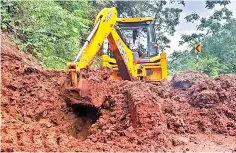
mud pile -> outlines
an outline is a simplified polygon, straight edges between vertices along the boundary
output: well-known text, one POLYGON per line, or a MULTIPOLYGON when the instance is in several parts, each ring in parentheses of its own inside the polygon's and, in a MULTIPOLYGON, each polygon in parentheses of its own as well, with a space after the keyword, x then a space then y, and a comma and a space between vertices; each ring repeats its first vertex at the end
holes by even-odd
POLYGON ((198 83, 206 80, 209 79, 207 75, 203 73, 200 73, 196 71, 189 71, 191 70, 188 71, 180 72, 174 75, 171 81, 173 87, 178 88, 182 88, 180 89, 186 90, 194 85, 198 83))
POLYGON ((196 85, 188 91, 189 101, 189 105, 193 106, 194 110, 198 110, 198 113, 196 113, 188 120, 191 120, 190 124, 196 122, 202 131, 213 131, 217 133, 226 133, 233 136, 236 136, 236 98, 236 75, 221 75, 213 79, 204 81, 196 85))
POLYGON ((96 123, 92 125, 90 130, 91 132, 88 138, 93 142, 101 145, 98 145, 99 149, 106 151, 147 151, 164 150, 167 148, 171 148, 172 144, 172 141, 176 141, 166 127, 166 119, 160 109, 163 102, 164 102, 162 98, 158 98, 158 95, 152 94, 153 90, 158 93, 162 93, 160 87, 153 85, 149 83, 139 82, 124 82, 117 90, 113 90, 113 94, 108 101, 110 107, 101 110, 101 115, 96 123), (109 144, 110 148, 108 148, 103 144, 109 144))
POLYGON ((119 150, 123 151, 127 150, 132 151, 145 151, 168 150, 174 146, 182 145, 186 143, 186 140, 182 139, 180 135, 187 135, 203 133, 208 134, 218 133, 236 137, 236 113, 235 109, 236 99, 236 90, 235 75, 222 75, 214 79, 208 78, 205 74, 189 71, 174 76, 172 82, 162 81, 155 85, 149 83, 139 82, 126 82, 116 93, 115 92, 110 100, 113 104, 110 110, 103 109, 100 117, 96 123, 90 128, 91 132, 89 139, 96 143, 109 144, 112 148, 104 148, 104 144, 99 146, 106 151, 113 150, 111 151, 119 150), (202 80, 199 82, 195 81, 189 76, 197 76, 202 80), (182 86, 173 86, 173 82, 175 82, 181 80, 182 86), (207 96, 210 91, 214 91, 209 97, 207 96), (118 92, 120 94, 118 99, 116 98, 118 92))
POLYGON ((191 143, 197 144, 201 142, 197 137, 202 134, 213 134, 215 139, 220 134, 228 137, 224 139, 227 144, 231 144, 229 151, 235 150, 236 122, 236 75, 222 75, 213 79, 199 72, 189 71, 176 74, 171 81, 162 81, 155 84, 141 82, 117 81, 108 79, 108 71, 103 69, 91 70, 87 72, 85 77, 88 81, 93 82, 91 100, 100 102, 101 97, 104 102, 99 108, 77 105, 69 105, 61 91, 67 76, 65 71, 45 70, 37 60, 28 54, 19 51, 17 47, 9 42, 4 36, 2 42, 1 64, 2 76, 2 101, 1 105, 2 115, 2 128, 1 132, 2 136, 2 151, 116 151, 165 151, 174 150, 178 147, 183 151, 181 148, 191 143))
POLYGON ((85 139, 91 121, 86 118, 76 116, 79 116, 73 112, 72 108, 66 106, 66 104, 60 95, 60 86, 65 81, 66 73, 62 71, 48 70, 43 69, 43 68, 37 60, 28 54, 19 51, 17 47, 8 41, 5 36, 2 37, 1 54, 1 75, 2 77, 1 98, 2 124, 1 137, 2 135, 1 144, 2 151, 64 151, 73 150, 75 151, 77 146, 80 146, 79 142, 85 139))

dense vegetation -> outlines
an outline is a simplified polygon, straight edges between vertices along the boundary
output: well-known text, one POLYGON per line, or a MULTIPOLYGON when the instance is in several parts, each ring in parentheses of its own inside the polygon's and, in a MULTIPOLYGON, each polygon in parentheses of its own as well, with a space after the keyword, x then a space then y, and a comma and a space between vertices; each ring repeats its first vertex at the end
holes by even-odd
POLYGON ((63 68, 67 61, 71 60, 71 58, 75 56, 76 53, 80 47, 79 43, 82 37, 86 35, 89 29, 93 22, 89 20, 90 15, 85 9, 91 9, 87 2, 82 1, 78 3, 73 2, 69 3, 68 2, 40 1, 4 1, 1 9, 2 21, 1 28, 6 31, 10 33, 16 38, 17 42, 22 49, 31 53, 40 59, 47 67, 56 68, 63 68))
MULTIPOLYGON (((93 25, 94 20, 98 12, 105 7, 116 7, 120 17, 152 16, 155 20, 155 26, 158 40, 159 48, 163 50, 169 47, 170 42, 169 37, 175 33, 175 28, 179 23, 179 18, 182 11, 179 6, 185 6, 184 0, 173 0, 170 2, 175 4, 175 8, 169 6, 167 1, 103 1, 99 0, 95 1, 83 1, 81 0, 75 1, 13 1, 3 0, 1 3, 1 30, 13 37, 22 50, 29 52, 38 58, 46 66, 50 68, 65 68, 66 62, 73 60, 81 45, 81 41, 87 36, 93 25)), ((204 51, 200 55, 200 70, 212 76, 222 73, 236 73, 236 20, 232 17, 232 13, 226 7, 231 3, 227 1, 206 1, 206 9, 213 9, 217 5, 221 5, 223 9, 217 10, 209 19, 201 18, 198 14, 194 13, 186 16, 186 22, 191 22, 200 21, 198 27, 199 33, 195 33, 191 35, 183 35, 179 45, 187 44, 192 47, 197 42, 202 42, 204 51)), ((187 69, 195 69, 195 56, 192 50, 176 50, 169 57, 169 70, 170 74, 187 69)))
MULTIPOLYGON (((199 33, 194 33, 190 35, 182 35, 181 42, 180 40, 180 45, 184 44, 188 44, 188 45, 193 47, 196 42, 201 42, 203 46, 203 52, 199 54, 200 58, 199 62, 200 66, 200 71, 201 71, 211 76, 215 76, 220 74, 231 73, 236 73, 236 19, 232 17, 232 12, 227 9, 227 5, 231 5, 229 1, 213 1, 209 2, 206 2, 206 9, 213 9, 216 4, 222 5, 222 8, 218 10, 215 10, 213 14, 207 19, 205 18, 201 18, 198 14, 194 13, 187 16, 185 18, 187 22, 194 22, 200 19, 200 24, 196 26, 199 33)), ((196 56, 192 50, 187 50, 183 51, 176 51, 170 56, 169 65, 169 69, 172 74, 178 71, 196 69, 196 56)))

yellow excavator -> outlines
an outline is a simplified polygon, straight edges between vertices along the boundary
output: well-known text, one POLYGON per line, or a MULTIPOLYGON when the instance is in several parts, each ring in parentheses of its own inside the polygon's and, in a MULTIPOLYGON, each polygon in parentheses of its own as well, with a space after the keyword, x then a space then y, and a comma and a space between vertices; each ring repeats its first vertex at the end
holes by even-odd
POLYGON ((104 8, 97 16, 95 21, 95 25, 93 29, 86 40, 86 41, 73 62, 67 63, 67 69, 70 74, 71 80, 71 88, 77 88, 81 85, 80 72, 84 69, 88 68, 93 62, 95 57, 99 51, 103 50, 102 62, 102 66, 112 69, 112 73, 111 78, 121 80, 142 80, 149 81, 153 82, 162 80, 167 78, 167 66, 166 53, 162 52, 159 54, 157 42, 155 35, 155 29, 153 23, 153 18, 149 17, 141 18, 117 18, 117 11, 114 7, 112 8, 104 8))

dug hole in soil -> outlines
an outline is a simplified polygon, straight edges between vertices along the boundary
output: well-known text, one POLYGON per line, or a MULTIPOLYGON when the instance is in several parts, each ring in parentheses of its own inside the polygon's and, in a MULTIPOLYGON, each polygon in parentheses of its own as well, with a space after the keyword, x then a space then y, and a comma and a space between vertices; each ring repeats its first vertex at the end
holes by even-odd
POLYGON ((210 78, 206 75, 195 71, 187 71, 174 75, 171 81, 162 81, 156 84, 141 82, 117 81, 108 79, 106 70, 102 69, 88 71, 87 81, 93 82, 93 92, 92 101, 98 97, 104 101, 103 105, 98 108, 79 105, 68 105, 63 96, 61 91, 63 84, 68 77, 66 71, 52 70, 48 70, 41 66, 39 62, 32 56, 21 51, 3 35, 1 49, 1 75, 2 79, 1 96, 2 125, 1 132, 1 151, 43 151, 47 152, 52 151, 236 151, 236 75, 221 75, 214 78, 210 78))

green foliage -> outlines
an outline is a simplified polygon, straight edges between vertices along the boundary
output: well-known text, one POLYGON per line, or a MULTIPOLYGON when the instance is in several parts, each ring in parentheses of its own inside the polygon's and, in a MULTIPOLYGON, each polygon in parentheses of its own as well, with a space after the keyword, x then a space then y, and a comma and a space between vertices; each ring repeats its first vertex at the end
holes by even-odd
POLYGON ((217 76, 219 74, 220 66, 219 59, 216 57, 202 57, 202 59, 201 57, 199 61, 200 67, 200 71, 209 75, 210 76, 217 76))
POLYGON ((232 17, 232 12, 225 7, 220 10, 216 10, 213 15, 208 18, 210 19, 202 18, 201 21, 200 25, 198 25, 197 29, 202 31, 207 30, 207 33, 217 33, 223 24, 224 22, 222 21, 229 21, 232 17))
POLYGON ((235 65, 236 61, 236 35, 236 21, 235 19, 231 19, 230 21, 221 27, 217 33, 212 35, 206 36, 205 37, 203 41, 203 47, 204 45, 202 56, 207 57, 216 58, 218 61, 220 65, 220 67, 218 71, 218 73, 236 73, 235 65))
MULTIPOLYGON (((201 42, 203 45, 203 51, 199 55, 199 70, 211 76, 215 76, 220 74, 231 73, 236 73, 236 19, 230 19, 229 21, 220 27, 217 33, 208 34, 208 35, 201 34, 201 42)), ((169 67, 169 73, 172 74, 180 71, 192 69, 196 69, 196 56, 192 49, 191 51, 179 52, 175 52, 170 56, 169 67)), ((183 41, 193 46, 197 39, 199 35, 193 34, 188 36, 187 35, 183 37, 183 41)))
POLYGON ((185 50, 187 51, 181 52, 176 51, 171 54, 169 59, 168 64, 169 75, 173 75, 178 72, 180 71, 189 70, 197 70, 207 74, 210 76, 214 76, 218 75, 220 70, 221 66, 217 57, 203 56, 201 53, 199 56, 199 66, 197 69, 196 65, 197 61, 196 56, 193 51, 189 51, 185 50))
POLYGON ((10 28, 12 25, 12 20, 10 16, 6 11, 5 9, 1 9, 1 28, 2 30, 6 30, 10 28))
POLYGON ((170 56, 168 62, 168 73, 169 75, 173 75, 177 72, 185 70, 193 70, 194 68, 195 62, 196 60, 194 54, 190 51, 185 50, 184 52, 178 51, 174 51, 170 56))
MULTIPOLYGON (((236 73, 235 65, 236 61, 236 19, 234 19, 231 11, 226 6, 231 2, 227 0, 223 1, 206 1, 206 8, 211 9, 215 8, 216 4, 223 6, 220 10, 214 10, 214 13, 208 18, 201 18, 195 13, 189 15, 185 17, 187 22, 193 22, 200 19, 200 23, 196 28, 202 33, 195 33, 188 35, 182 35, 180 42, 179 41, 180 45, 187 44, 192 47, 198 42, 201 42, 203 46, 203 51, 199 55, 199 70, 211 76, 215 76, 219 74, 230 73, 236 73)), ((196 60, 194 60, 195 56, 193 50, 187 51, 178 53, 174 52, 170 57, 169 68, 170 73, 186 70, 190 69, 192 66, 192 69, 196 69, 196 60), (179 60, 179 63, 175 62, 179 60)))
POLYGON ((187 15, 185 18, 187 22, 192 22, 193 23, 195 21, 199 20, 200 16, 198 14, 194 13, 193 14, 187 15))
POLYGON ((206 2, 206 6, 205 7, 209 9, 213 9, 214 8, 216 4, 220 4, 222 7, 222 5, 225 6, 229 4, 230 2, 230 0, 207 0, 206 2))
MULTIPOLYGON (((9 26, 9 25, 13 24, 12 28, 18 40, 17 41, 22 49, 31 53, 35 56, 39 58, 47 67, 54 68, 65 68, 66 62, 73 60, 80 47, 80 41, 82 36, 87 34, 89 27, 93 23, 90 21, 83 18, 86 16, 86 6, 89 4, 85 1, 86 2, 73 1, 74 7, 69 7, 73 5, 65 5, 69 2, 60 1, 60 6, 58 2, 50 1, 16 1, 14 7, 14 11, 8 11, 7 13, 8 8, 12 8, 11 1, 5 3, 5 8, 1 9, 1 12, 5 10, 5 14, 1 14, 4 16, 4 22, 2 24, 9 26), (68 6, 65 8, 61 6, 68 6)), ((2 29, 7 26, 1 26, 2 29)))
POLYGON ((1 1, 1 10, 0 8, 1 16, 1 29, 4 31, 8 31, 12 29, 14 25, 13 24, 13 20, 11 14, 11 13, 15 12, 16 7, 15 6, 15 2, 13 1, 1 1))
POLYGON ((204 35, 205 34, 200 34, 202 33, 198 34, 194 33, 190 35, 182 35, 181 38, 182 40, 179 41, 179 44, 182 45, 185 43, 188 43, 190 45, 188 46, 192 46, 197 42, 201 42, 202 38, 204 35))
POLYGON ((232 18, 233 14, 232 13, 226 6, 227 5, 231 2, 227 0, 222 0, 224 1, 206 1, 206 8, 209 9, 213 9, 217 3, 218 4, 224 6, 222 9, 218 10, 214 10, 214 12, 208 19, 203 17, 201 20, 199 15, 195 13, 191 14, 186 16, 185 19, 188 22, 192 22, 192 23, 200 19, 200 25, 197 25, 197 30, 201 31, 202 32, 206 32, 206 34, 200 33, 195 33, 188 35, 183 35, 181 36, 181 40, 179 41, 180 45, 182 45, 186 43, 190 46, 193 46, 196 42, 200 42, 203 40, 204 36, 212 34, 217 34, 225 23, 229 22, 232 18))

